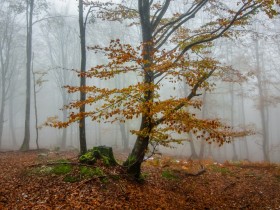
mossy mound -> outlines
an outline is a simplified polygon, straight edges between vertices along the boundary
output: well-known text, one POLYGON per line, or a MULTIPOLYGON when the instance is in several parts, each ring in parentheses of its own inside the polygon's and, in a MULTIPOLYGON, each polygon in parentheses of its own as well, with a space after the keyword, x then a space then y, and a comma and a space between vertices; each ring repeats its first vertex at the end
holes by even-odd
POLYGON ((84 155, 80 156, 79 161, 82 163, 84 163, 92 165, 98 160, 102 160, 104 164, 108 166, 112 166, 117 165, 117 163, 114 157, 112 148, 111 147, 101 146, 97 146, 99 147, 94 147, 86 153, 84 155))

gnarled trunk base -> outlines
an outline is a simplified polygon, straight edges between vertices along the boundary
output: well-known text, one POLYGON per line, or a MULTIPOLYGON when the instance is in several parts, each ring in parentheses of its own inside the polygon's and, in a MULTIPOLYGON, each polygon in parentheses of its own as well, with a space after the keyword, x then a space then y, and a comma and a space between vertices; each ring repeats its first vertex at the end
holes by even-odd
POLYGON ((126 160, 123 165, 124 166, 127 168, 127 173, 133 176, 137 179, 139 179, 141 174, 141 166, 144 159, 145 153, 148 147, 149 141, 149 137, 138 137, 136 141, 133 149, 131 153, 126 160))

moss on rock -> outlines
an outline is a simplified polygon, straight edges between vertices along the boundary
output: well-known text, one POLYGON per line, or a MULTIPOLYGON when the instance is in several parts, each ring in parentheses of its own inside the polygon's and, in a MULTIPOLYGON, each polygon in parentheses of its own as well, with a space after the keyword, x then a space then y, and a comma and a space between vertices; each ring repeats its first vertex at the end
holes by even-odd
POLYGON ((105 165, 109 166, 116 165, 117 163, 114 157, 113 152, 111 147, 101 146, 97 146, 99 147, 92 147, 94 148, 90 150, 79 158, 79 162, 93 165, 96 161, 96 160, 101 159, 105 165))

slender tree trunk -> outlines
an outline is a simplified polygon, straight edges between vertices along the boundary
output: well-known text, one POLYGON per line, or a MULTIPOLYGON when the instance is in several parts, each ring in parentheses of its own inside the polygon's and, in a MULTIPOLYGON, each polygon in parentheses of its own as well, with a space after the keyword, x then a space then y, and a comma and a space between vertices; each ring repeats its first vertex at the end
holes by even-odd
MULTIPOLYGON (((243 93, 244 95, 243 87, 241 86, 241 108, 242 124, 244 125, 246 124, 245 119, 245 108, 244 101, 244 97, 243 93)), ((245 156, 248 161, 249 159, 249 149, 247 140, 246 136, 244 137, 243 138, 243 139, 245 147, 245 156)))
MULTIPOLYGON (((86 23, 84 23, 83 12, 83 0, 79 0, 79 23, 80 31, 81 51, 81 72, 85 72, 86 70, 86 40, 85 36, 86 28, 86 23)), ((86 128, 85 122, 85 118, 81 118, 79 124, 80 147, 80 153, 83 154, 87 152, 86 137, 86 133, 85 126, 86 128)), ((86 93, 82 91, 80 91, 80 100, 81 102, 85 101, 86 97, 86 93)), ((80 80, 80 87, 82 87, 86 86, 86 79, 85 77, 81 77, 80 80)), ((80 113, 84 113, 85 111, 85 105, 82 105, 80 108, 80 113)))
MULTIPOLYGON (((11 49, 12 37, 12 31, 9 31, 9 26, 13 24, 7 21, 3 27, 3 32, 1 36, 2 36, 0 40, 0 53, 1 81, 1 99, 2 99, 1 103, 0 112, 0 149, 1 147, 2 139, 4 123, 5 108, 7 97, 8 90, 6 86, 9 86, 10 82, 11 81, 7 81, 8 72, 10 69, 10 57, 12 56, 10 53, 11 49)), ((13 26, 10 27, 13 28, 13 26)))
MULTIPOLYGON (((231 125, 233 128, 234 124, 234 85, 232 82, 230 85, 231 102, 231 125)), ((235 140, 233 137, 232 145, 233 151, 233 155, 232 160, 236 161, 237 160, 238 160, 237 152, 236 149, 235 140)))
MULTIPOLYGON (((64 85, 67 84, 67 80, 68 76, 69 73, 64 70, 67 68, 66 61, 67 59, 65 53, 65 44, 62 40, 61 42, 60 47, 61 53, 60 51, 61 55, 62 72, 62 76, 64 85)), ((61 145, 60 145, 62 150, 64 150, 66 149, 67 141, 67 133, 69 129, 67 128, 63 128, 62 132, 62 136, 61 145)), ((67 97, 67 91, 64 89, 61 90, 63 106, 69 103, 69 97, 67 97)), ((63 109, 63 121, 67 121, 68 111, 67 109, 63 109)), ((67 52, 66 53, 67 55, 67 52)))
MULTIPOLYGON (((206 115, 206 99, 207 93, 205 92, 204 91, 203 98, 202 105, 203 103, 202 112, 202 119, 205 119, 206 115)), ((202 140, 201 142, 199 155, 199 159, 203 159, 204 158, 205 148, 205 140, 202 140)))
POLYGON ((30 111, 31 101, 30 103, 31 97, 31 70, 32 50, 32 34, 33 18, 34 0, 29 0, 31 1, 27 1, 27 36, 26 51, 27 55, 26 72, 26 97, 25 118, 25 124, 24 139, 20 149, 24 151, 29 150, 30 145, 30 111))
POLYGON ((15 131, 14 122, 14 87, 12 87, 9 103, 9 126, 12 138, 12 142, 13 148, 16 148, 17 146, 15 131))
POLYGON ((262 133, 263 141, 262 148, 264 159, 264 161, 270 162, 269 151, 269 146, 268 131, 268 127, 267 129, 268 124, 266 123, 267 119, 267 118, 264 101, 264 93, 262 81, 260 66, 259 44, 259 43, 258 39, 256 39, 255 41, 255 45, 256 51, 255 49, 257 65, 256 67, 257 71, 257 85, 259 92, 259 105, 261 121, 262 129, 262 133))
MULTIPOLYGON (((121 134, 121 138, 122 146, 124 151, 128 150, 129 141, 128 136, 126 130, 125 123, 120 122, 119 125, 120 130, 121 134)), ((119 78, 115 78, 115 84, 116 88, 121 88, 121 80, 119 78)), ((122 83, 124 86, 125 81, 122 77, 122 83)), ((122 106, 121 108, 123 108, 122 106)))
MULTIPOLYGON (((60 144, 62 150, 64 150, 66 147, 67 137, 67 133, 68 129, 67 128, 63 128, 62 131, 62 138, 60 144)), ((67 99, 66 92, 63 91, 62 93, 62 97, 63 105, 66 105, 67 103, 67 99)), ((68 112, 66 109, 63 109, 63 121, 66 121, 67 120, 68 112)))
POLYGON ((212 145, 213 144, 208 144, 208 157, 213 158, 212 145))
POLYGON ((196 154, 195 146, 193 141, 193 137, 192 133, 189 133, 190 138, 190 142, 191 154, 190 158, 195 159, 199 158, 198 157, 197 152, 196 154))
MULTIPOLYGON (((193 136, 191 132, 189 134, 190 139, 189 144, 190 142, 191 153, 190 158, 192 158, 197 159, 198 157, 197 153, 195 149, 194 141, 193 140, 193 136)), ((184 86, 184 96, 185 98, 188 94, 188 88, 186 84, 186 82, 185 80, 183 84, 184 86)))
POLYGON ((36 78, 34 77, 36 77, 33 67, 33 63, 34 55, 33 53, 32 64, 32 68, 31 68, 33 76, 33 86, 34 98, 34 102, 35 118, 35 126, 36 134, 36 138, 35 140, 37 149, 39 149, 39 145, 38 141, 39 137, 38 120, 37 104, 37 99, 36 84, 36 78))
MULTIPOLYGON (((5 107, 6 95, 5 91, 6 87, 4 86, 6 86, 5 81, 5 77, 6 76, 2 75, 1 87, 2 89, 1 94, 2 98, 1 102, 0 115, 0 147, 1 149, 2 139, 3 132, 4 122, 4 117, 5 107)), ((2 71, 3 73, 3 70, 2 71)))
POLYGON ((121 134, 122 144, 124 152, 125 151, 129 150, 128 149, 129 142, 126 130, 125 125, 124 123, 119 123, 121 134))

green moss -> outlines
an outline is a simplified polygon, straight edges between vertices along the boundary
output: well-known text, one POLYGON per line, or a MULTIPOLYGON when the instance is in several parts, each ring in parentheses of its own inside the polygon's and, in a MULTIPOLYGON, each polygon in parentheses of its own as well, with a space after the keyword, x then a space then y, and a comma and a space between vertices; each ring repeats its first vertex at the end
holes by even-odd
POLYGON ((112 148, 110 147, 102 146, 98 146, 100 147, 95 147, 91 150, 90 150, 79 158, 79 161, 83 163, 92 164, 93 164, 97 161, 95 160, 101 159, 105 165, 109 166, 114 165, 118 164, 117 163, 113 155, 112 148))
POLYGON ((109 158, 105 156, 102 156, 103 163, 107 166, 110 166, 111 164, 111 162, 109 158))
POLYGON ((168 170, 164 170, 161 175, 162 175, 163 178, 170 179, 177 179, 178 178, 172 171, 168 170))
POLYGON ((80 168, 80 172, 83 177, 88 177, 99 176, 103 176, 104 174, 105 173, 101 170, 103 169, 97 168, 99 167, 93 168, 85 166, 84 166, 80 168))
POLYGON ((97 176, 104 176, 104 172, 101 170, 103 169, 101 169, 97 167, 97 168, 94 169, 94 175, 97 176))
POLYGON ((79 161, 82 163, 93 164, 97 161, 96 160, 93 154, 92 150, 89 150, 88 152, 81 156, 80 155, 79 161))
POLYGON ((53 173, 57 175, 63 175, 69 173, 71 170, 72 169, 70 165, 61 164, 60 166, 60 164, 55 166, 54 166, 51 171, 51 173, 53 173))

